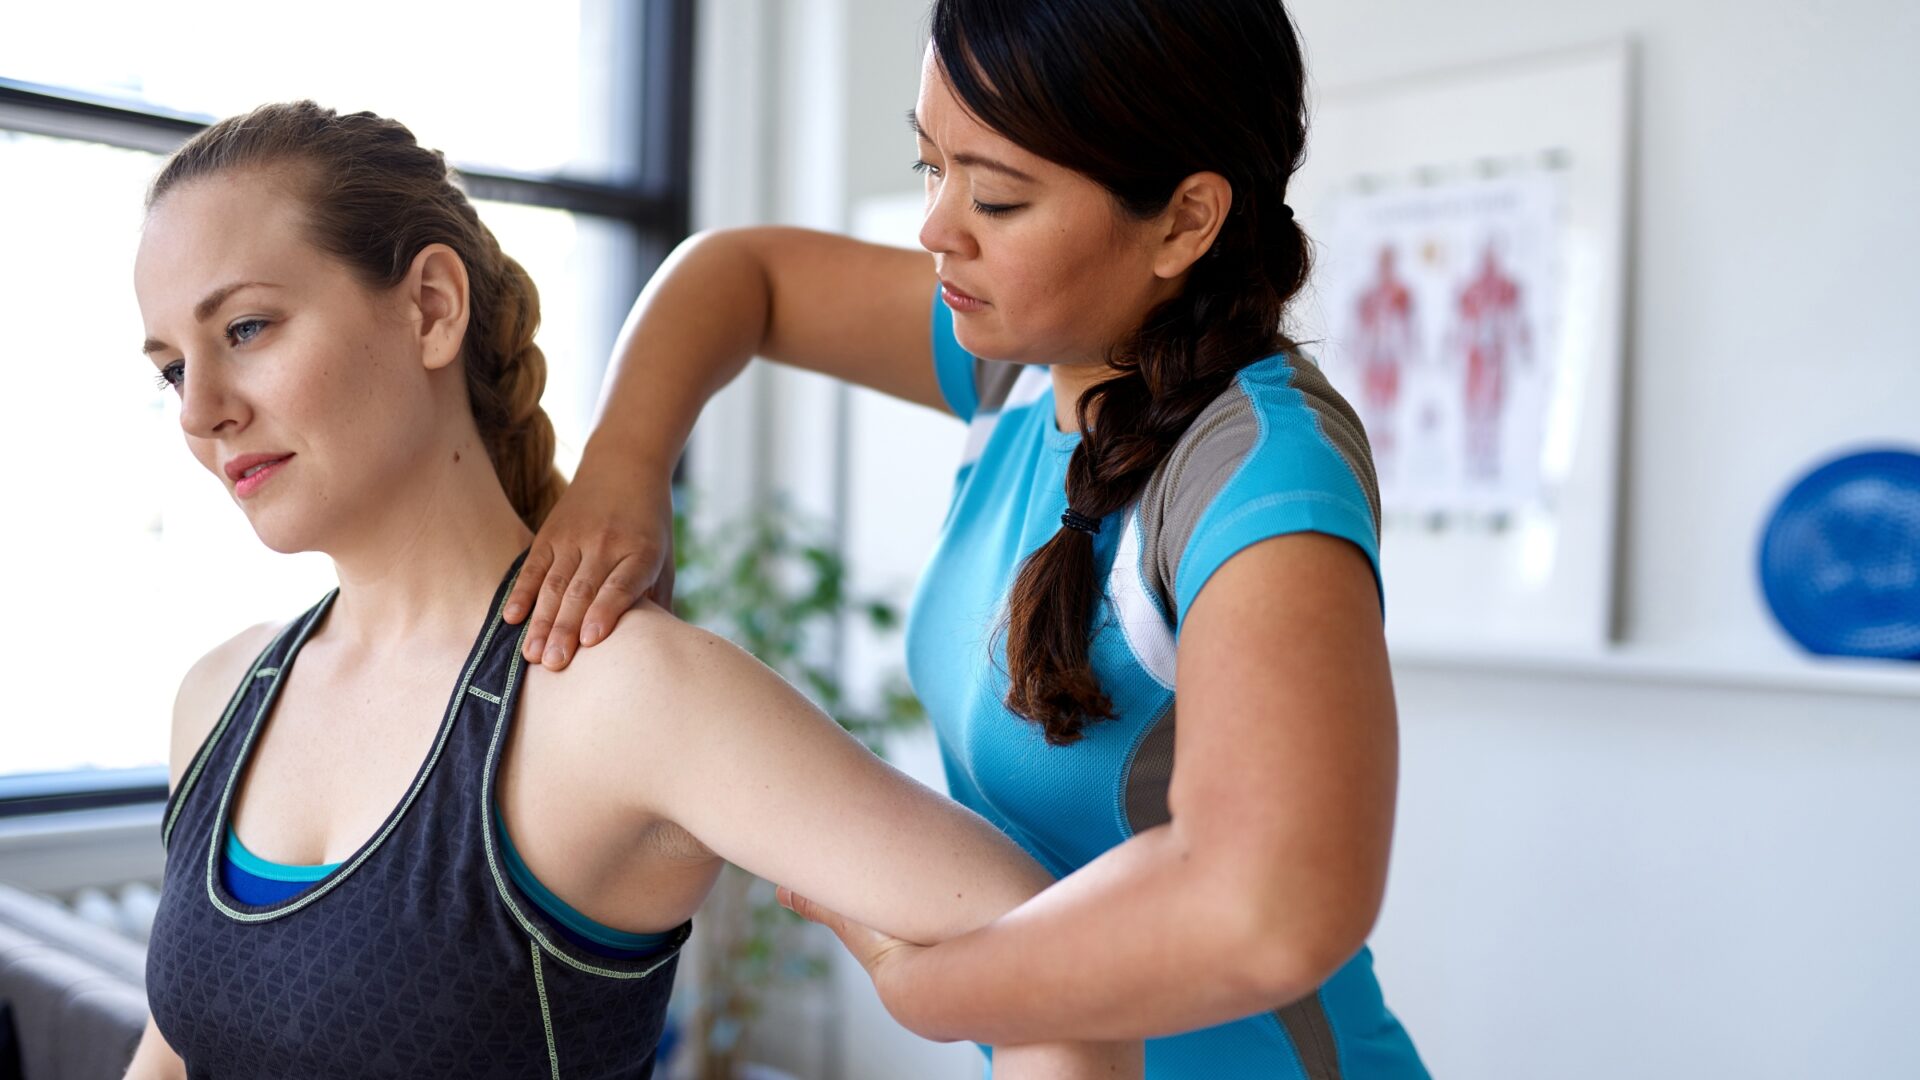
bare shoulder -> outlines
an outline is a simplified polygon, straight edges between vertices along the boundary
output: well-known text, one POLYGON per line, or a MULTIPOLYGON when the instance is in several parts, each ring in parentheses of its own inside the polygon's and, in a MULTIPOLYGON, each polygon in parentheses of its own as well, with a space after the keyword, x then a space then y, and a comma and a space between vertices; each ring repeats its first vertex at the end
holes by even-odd
POLYGON ((606 640, 580 652, 564 672, 530 669, 521 711, 531 702, 543 715, 563 717, 567 735, 583 771, 617 763, 622 788, 661 791, 731 759, 747 743, 751 753, 832 754, 863 748, 787 680, 736 644, 650 603, 626 612, 606 640))
POLYGON ((684 621, 650 601, 625 613, 605 640, 580 652, 565 672, 556 675, 541 669, 529 669, 529 680, 544 683, 539 692, 574 715, 576 722, 611 724, 622 730, 658 726, 648 721, 678 717, 689 703, 714 702, 727 696, 728 689, 779 678, 746 652, 723 637, 684 621))
POLYGON ((537 666, 526 667, 507 751, 515 760, 504 768, 509 789, 518 777, 564 777, 577 805, 617 805, 634 825, 672 819, 671 796, 692 771, 718 783, 705 763, 715 747, 753 711, 753 700, 771 709, 806 707, 802 696, 753 657, 723 637, 686 622, 648 602, 625 613, 605 640, 581 651, 564 671, 552 672, 537 666))
POLYGON ((278 623, 262 623, 242 631, 211 650, 194 663, 182 680, 175 699, 170 746, 169 786, 176 784, 194 755, 215 725, 250 664, 269 643, 281 627, 278 623))

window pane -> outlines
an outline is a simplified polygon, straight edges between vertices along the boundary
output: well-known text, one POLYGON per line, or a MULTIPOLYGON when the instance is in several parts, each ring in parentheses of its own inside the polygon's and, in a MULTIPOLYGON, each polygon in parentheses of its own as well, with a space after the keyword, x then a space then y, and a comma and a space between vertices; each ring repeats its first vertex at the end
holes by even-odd
POLYGON ((186 19, 176 5, 102 3, 16 4, 0 37, 0 76, 124 98, 215 119, 267 102, 308 97, 341 111, 371 110, 406 123, 425 145, 443 150, 456 163, 534 173, 559 173, 624 184, 638 176, 639 116, 637 54, 641 5, 605 0, 531 4, 502 2, 398 4, 385 0, 337 0, 322 6, 206 0, 186 19))
POLYGON ((570 477, 583 449, 604 369, 619 328, 641 286, 640 246, 635 231, 623 223, 543 207, 476 201, 477 210, 498 239, 504 251, 519 261, 533 279, 540 294, 542 323, 536 338, 547 360, 548 379, 541 403, 556 427, 558 465, 570 477))
MULTIPOLYGON (((130 284, 145 189, 160 159, 150 153, 0 131, 0 232, 8 258, 0 259, 0 292, 22 315, 8 320, 13 408, 0 431, 0 459, 11 463, 6 529, 0 529, 0 567, 7 567, 10 615, 0 622, 0 648, 13 661, 9 703, 0 712, 0 773, 161 764, 166 760, 172 701, 182 674, 206 650, 251 624, 292 619, 332 586, 331 564, 322 554, 277 555, 261 545, 217 479, 207 475, 186 451, 178 425, 177 399, 155 385, 153 368, 136 350, 143 328, 130 284)), ((563 470, 570 473, 582 443, 605 357, 638 284, 637 240, 627 225, 547 209, 481 202, 479 212, 542 289, 543 324, 537 338, 549 361, 549 380, 543 403, 556 422, 563 470)))

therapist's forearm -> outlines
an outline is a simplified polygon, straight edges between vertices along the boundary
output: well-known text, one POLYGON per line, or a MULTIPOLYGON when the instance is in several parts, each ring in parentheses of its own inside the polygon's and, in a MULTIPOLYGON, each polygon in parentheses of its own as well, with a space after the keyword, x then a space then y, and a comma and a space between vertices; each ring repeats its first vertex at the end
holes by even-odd
POLYGON ((919 952, 895 971, 883 974, 882 994, 899 1021, 928 1038, 1014 1044, 1044 1039, 1111 1040, 1157 1037, 1206 1027, 1282 1006, 1313 992, 1338 963, 1343 946, 1320 939, 1313 904, 1302 904, 1297 918, 1274 918, 1272 905, 1248 901, 1249 880, 1225 858, 1197 855, 1168 825, 1128 840, 988 927, 919 952))
POLYGON ((768 316, 768 288, 763 268, 741 233, 719 232, 696 235, 676 248, 636 301, 617 340, 582 463, 583 470, 605 464, 620 469, 651 466, 670 471, 706 401, 740 373, 762 344, 768 316))

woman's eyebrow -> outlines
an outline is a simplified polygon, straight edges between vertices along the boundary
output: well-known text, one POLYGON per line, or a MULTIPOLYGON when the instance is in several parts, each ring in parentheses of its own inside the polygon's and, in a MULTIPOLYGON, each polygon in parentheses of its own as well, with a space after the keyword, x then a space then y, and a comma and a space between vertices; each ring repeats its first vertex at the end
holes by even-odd
MULTIPOLYGON (((263 288, 279 288, 278 284, 256 281, 244 281, 227 284, 212 291, 195 305, 193 314, 196 322, 203 322, 210 318, 229 297, 243 289, 256 287, 263 288)), ((144 343, 142 351, 146 354, 167 350, 169 346, 150 336, 144 343)))
MULTIPOLYGON (((991 158, 969 153, 955 153, 950 158, 961 166, 980 168, 1001 173, 1015 180, 1027 182, 1036 182, 1036 177, 991 158)), ((909 124, 918 138, 933 143, 932 139, 928 137, 918 122, 916 111, 909 109, 906 115, 909 124)))

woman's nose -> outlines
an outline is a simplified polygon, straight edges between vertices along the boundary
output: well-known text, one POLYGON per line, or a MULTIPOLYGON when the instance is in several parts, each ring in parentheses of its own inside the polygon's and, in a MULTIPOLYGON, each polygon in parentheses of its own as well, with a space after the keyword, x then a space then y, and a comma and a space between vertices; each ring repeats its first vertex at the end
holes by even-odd
POLYGON ((212 438, 229 433, 235 428, 244 424, 243 409, 216 364, 203 363, 188 366, 179 390, 181 400, 180 425, 187 435, 203 438, 212 438))
POLYGON ((960 204, 966 197, 957 186, 939 182, 929 186, 925 216, 918 238, 922 247, 935 255, 947 255, 965 258, 977 253, 973 238, 964 218, 959 216, 965 212, 960 204))

